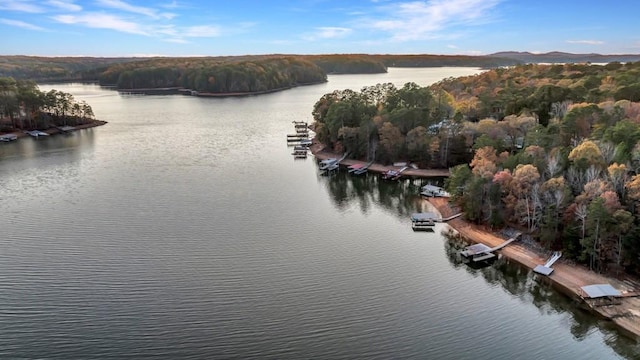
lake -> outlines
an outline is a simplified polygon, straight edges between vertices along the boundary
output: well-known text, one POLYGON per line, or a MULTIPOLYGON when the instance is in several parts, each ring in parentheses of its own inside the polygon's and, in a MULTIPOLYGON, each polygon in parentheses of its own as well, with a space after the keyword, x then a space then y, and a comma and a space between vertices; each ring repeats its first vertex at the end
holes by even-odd
POLYGON ((345 173, 322 177, 313 157, 295 161, 285 139, 293 130, 292 121, 311 121, 312 106, 324 93, 390 82, 399 87, 410 81, 425 86, 446 77, 476 74, 481 70, 468 68, 390 69, 386 75, 331 75, 328 82, 265 95, 236 98, 125 95, 90 84, 40 85, 41 91, 57 88, 91 104, 98 119, 110 122, 106 125, 69 134, 0 144, 0 358, 15 359, 358 359, 618 359, 639 357, 637 345, 621 335, 606 322, 597 321, 570 300, 535 279, 531 272, 502 258, 488 268, 472 269, 461 262, 456 251, 463 245, 442 235, 447 224, 437 224, 435 233, 413 232, 408 214, 425 209, 417 194, 422 181, 382 182, 376 175, 354 178, 345 173))

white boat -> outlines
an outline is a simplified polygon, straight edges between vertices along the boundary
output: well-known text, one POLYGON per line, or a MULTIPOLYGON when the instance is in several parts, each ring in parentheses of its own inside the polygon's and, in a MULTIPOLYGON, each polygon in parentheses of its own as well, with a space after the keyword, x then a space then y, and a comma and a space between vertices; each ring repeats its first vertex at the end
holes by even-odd
POLYGON ((36 137, 45 136, 49 136, 49 134, 45 132, 38 130, 33 130, 31 131, 26 131, 26 133, 32 136, 38 138, 36 137))
POLYGON ((5 135, 0 135, 0 141, 5 142, 13 141, 17 139, 17 135, 13 134, 3 134, 5 135))
POLYGON ((300 140, 300 145, 303 146, 308 146, 312 145, 312 140, 308 139, 304 139, 300 140))

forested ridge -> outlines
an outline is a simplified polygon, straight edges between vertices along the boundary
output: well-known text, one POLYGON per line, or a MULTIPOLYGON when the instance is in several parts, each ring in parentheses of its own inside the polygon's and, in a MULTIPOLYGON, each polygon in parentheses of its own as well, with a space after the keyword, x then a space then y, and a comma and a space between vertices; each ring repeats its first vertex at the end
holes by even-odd
MULTIPOLYGON (((489 56, 437 55, 384 55, 350 54, 302 55, 272 54, 270 55, 222 56, 204 57, 163 57, 141 58, 112 58, 13 56, 0 56, 0 76, 39 81, 93 81, 110 82, 115 85, 117 79, 107 76, 118 69, 138 69, 144 66, 152 68, 171 68, 177 71, 199 69, 209 69, 214 66, 229 65, 239 74, 244 70, 241 65, 264 64, 266 60, 287 58, 311 62, 320 67, 326 74, 347 73, 384 73, 389 66, 423 67, 436 66, 467 66, 490 67, 518 64, 519 60, 489 56), (139 64, 122 67, 117 64, 136 63, 139 64)), ((280 67, 287 63, 279 63, 280 67)))
POLYGON ((44 82, 59 81, 89 81, 123 90, 144 89, 148 90, 177 89, 192 90, 196 94, 235 94, 268 92, 305 84, 324 82, 328 74, 385 73, 389 66, 413 67, 438 66, 467 66, 490 67, 517 64, 519 60, 482 56, 407 55, 330 54, 324 55, 290 55, 272 54, 264 55, 201 57, 108 58, 68 57, 55 58, 20 56, 0 56, 0 76, 44 82))
POLYGON ((640 269, 640 89, 640 62, 623 64, 613 62, 603 66, 585 64, 543 65, 531 64, 490 70, 474 76, 446 79, 429 87, 409 83, 398 89, 391 84, 380 84, 357 91, 339 90, 326 94, 315 104, 313 112, 318 138, 336 151, 348 151, 352 156, 386 163, 401 160, 414 162, 423 167, 451 167, 451 174, 446 185, 468 220, 497 228, 507 225, 519 227, 546 249, 563 251, 566 257, 585 264, 596 271, 638 274, 640 269))

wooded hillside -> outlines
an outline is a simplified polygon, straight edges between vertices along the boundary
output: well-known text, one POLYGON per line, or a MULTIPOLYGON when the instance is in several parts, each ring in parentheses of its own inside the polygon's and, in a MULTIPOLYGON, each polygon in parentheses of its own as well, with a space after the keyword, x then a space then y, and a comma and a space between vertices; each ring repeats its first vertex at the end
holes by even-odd
POLYGON ((611 63, 605 66, 572 64, 562 65, 526 65, 490 70, 479 75, 445 80, 426 88, 409 83, 399 89, 390 84, 380 84, 360 91, 338 90, 325 95, 315 104, 313 113, 318 138, 340 152, 347 151, 353 156, 382 162, 411 161, 423 167, 452 167, 446 187, 463 210, 467 219, 497 228, 507 225, 518 227, 546 249, 563 251, 566 257, 585 264, 596 271, 640 273, 640 119, 640 63, 611 63))

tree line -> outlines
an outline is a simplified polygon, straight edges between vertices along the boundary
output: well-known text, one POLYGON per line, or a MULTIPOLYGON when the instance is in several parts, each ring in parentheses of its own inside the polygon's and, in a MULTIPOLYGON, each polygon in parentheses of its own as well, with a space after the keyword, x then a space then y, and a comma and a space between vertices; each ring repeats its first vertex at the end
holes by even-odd
POLYGON ((353 157, 387 163, 400 160, 415 162, 423 167, 450 167, 452 173, 445 185, 469 220, 498 228, 508 225, 519 227, 546 249, 563 251, 564 255, 597 271, 640 273, 640 152, 640 103, 635 90, 640 78, 640 63, 612 63, 603 66, 584 64, 550 65, 526 65, 490 70, 475 76, 444 80, 426 88, 409 83, 398 89, 391 84, 380 84, 357 91, 341 89, 324 95, 314 104, 313 113, 317 138, 336 151, 348 151, 353 157))
POLYGON ((77 101, 71 94, 53 89, 47 92, 40 91, 34 81, 26 80, 18 80, 8 77, 0 77, 0 132, 8 132, 18 130, 45 129, 53 126, 68 125, 73 126, 93 121, 95 117, 92 108, 84 101, 77 101))

